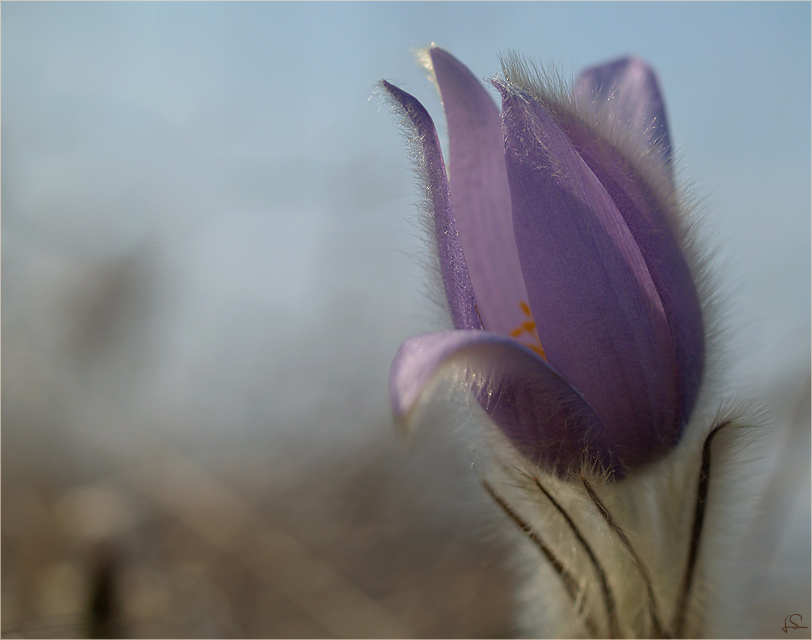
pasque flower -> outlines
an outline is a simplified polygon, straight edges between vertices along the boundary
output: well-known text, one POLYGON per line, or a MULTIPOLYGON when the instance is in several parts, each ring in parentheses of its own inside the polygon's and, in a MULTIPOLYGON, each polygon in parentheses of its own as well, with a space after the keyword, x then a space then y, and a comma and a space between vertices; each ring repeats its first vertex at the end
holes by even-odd
POLYGON ((390 379, 391 400, 396 418, 408 421, 438 380, 464 372, 463 378, 500 430, 532 462, 562 477, 588 464, 621 477, 667 454, 680 440, 696 400, 704 366, 704 324, 695 282, 685 255, 671 167, 671 148, 663 100, 653 71, 639 59, 628 58, 584 71, 570 93, 538 87, 526 65, 513 59, 506 64, 504 77, 492 82, 502 97, 501 114, 487 90, 467 68, 442 49, 432 47, 427 53, 442 99, 448 126, 450 160, 448 175, 432 118, 414 97, 387 82, 382 83, 413 127, 423 164, 443 284, 455 329, 416 336, 406 341, 395 356, 390 379))

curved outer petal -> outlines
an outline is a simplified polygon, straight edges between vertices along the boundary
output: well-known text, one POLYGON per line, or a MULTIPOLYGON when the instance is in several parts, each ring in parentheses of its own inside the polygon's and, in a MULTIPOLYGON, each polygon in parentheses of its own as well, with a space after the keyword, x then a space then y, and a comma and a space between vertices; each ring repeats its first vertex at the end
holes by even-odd
POLYGON ((383 86, 395 100, 411 123, 416 133, 423 157, 432 211, 442 277, 454 325, 458 328, 482 328, 481 322, 477 313, 475 300, 462 247, 454 217, 442 153, 434 124, 427 111, 414 97, 386 81, 382 81, 383 86))
POLYGON ((592 408, 547 362, 513 340, 494 333, 482 331, 447 331, 414 336, 401 345, 391 368, 389 385, 391 402, 397 420, 408 420, 415 407, 440 378, 462 375, 467 384, 478 392, 479 401, 505 434, 529 460, 563 475, 569 470, 578 470, 583 460, 591 458, 607 469, 614 469, 615 459, 603 424, 592 408))
POLYGON ((671 334, 664 308, 636 242, 612 200, 547 111, 527 96, 503 85, 497 85, 502 93, 508 175, 511 191, 517 247, 539 335, 549 361, 595 409, 611 435, 625 467, 645 463, 677 442, 683 425, 678 418, 677 383, 678 372, 671 334))
POLYGON ((594 104, 599 107, 602 119, 612 115, 616 124, 634 136, 642 136, 641 143, 659 156, 661 168, 673 179, 671 168, 671 144, 664 102, 655 73, 644 61, 634 57, 626 57, 610 63, 589 68, 580 73, 573 86, 573 96, 577 103, 594 104))
POLYGON ((450 149, 450 187, 454 212, 481 318, 485 329, 507 336, 530 319, 521 311, 521 303, 528 300, 515 243, 500 113, 491 97, 476 77, 454 57, 439 48, 432 48, 429 52, 434 73, 440 90, 448 125, 450 149))
POLYGON ((593 131, 576 123, 560 123, 574 147, 614 202, 638 245, 661 300, 672 333, 679 373, 679 400, 682 420, 687 421, 697 396, 704 368, 705 345, 704 326, 699 298, 690 269, 684 255, 670 217, 669 209, 673 204, 662 200, 622 155, 593 131))

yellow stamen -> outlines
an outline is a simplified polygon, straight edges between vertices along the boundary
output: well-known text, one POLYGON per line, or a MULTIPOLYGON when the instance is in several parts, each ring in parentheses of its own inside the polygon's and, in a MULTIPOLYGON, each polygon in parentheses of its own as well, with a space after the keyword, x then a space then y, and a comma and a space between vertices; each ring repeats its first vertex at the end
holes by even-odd
POLYGON ((512 338, 517 338, 523 334, 528 333, 535 344, 523 344, 537 353, 546 360, 546 356, 540 342, 536 329, 536 324, 533 320, 531 311, 527 302, 521 301, 519 303, 522 312, 530 318, 509 333, 512 338))
POLYGON ((529 321, 524 323, 510 333, 511 337, 517 337, 523 333, 531 333, 536 330, 536 325, 534 321, 529 321))

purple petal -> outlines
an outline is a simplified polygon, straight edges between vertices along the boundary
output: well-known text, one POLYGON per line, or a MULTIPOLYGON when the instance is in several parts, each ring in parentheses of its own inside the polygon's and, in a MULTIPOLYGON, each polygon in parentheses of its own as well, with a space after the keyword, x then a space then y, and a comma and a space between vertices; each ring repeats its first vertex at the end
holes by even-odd
MULTIPOLYGON (((499 110, 490 96, 476 77, 454 57, 439 48, 431 48, 430 54, 434 72, 440 89, 448 125, 450 148, 450 186, 454 212, 481 318, 485 329, 508 336, 530 320, 520 304, 528 300, 514 238, 510 195, 504 156, 504 141, 499 110)), ((535 342, 535 335, 521 335, 525 341, 535 342)))
POLYGON ((507 165, 513 209, 515 236, 531 307, 549 362, 580 392, 602 419, 626 467, 641 464, 664 452, 678 440, 682 425, 678 418, 677 387, 678 370, 669 325, 662 303, 637 244, 612 199, 547 112, 538 103, 518 92, 501 84, 507 165))
POLYGON ((649 187, 646 181, 620 153, 590 129, 569 121, 562 127, 576 150, 606 190, 622 215, 641 252, 663 305, 674 341, 679 372, 680 406, 683 420, 687 420, 696 399, 704 367, 704 326, 700 304, 693 277, 673 227, 674 205, 670 194, 663 194, 649 187))
POLYGON ((432 210, 442 278, 454 325, 458 328, 482 328, 476 308, 476 302, 454 216, 442 154, 434 123, 424 107, 412 96, 386 81, 382 81, 383 87, 389 92, 413 126, 420 148, 425 169, 427 189, 432 210))
POLYGON ((586 69, 576 79, 573 89, 573 96, 576 102, 586 105, 593 104, 600 109, 599 113, 603 119, 610 118, 632 136, 639 138, 644 148, 653 150, 657 154, 662 169, 671 177, 671 145, 664 102, 654 70, 643 61, 634 57, 627 57, 610 63, 586 69))
POLYGON ((390 372, 390 399, 396 418, 408 422, 416 406, 443 380, 460 381, 476 392, 480 402, 504 433, 527 458, 561 475, 579 470, 583 460, 590 459, 607 469, 614 469, 615 458, 603 424, 591 407, 547 362, 513 340, 494 333, 481 331, 447 331, 416 336, 406 341, 397 353, 390 372))

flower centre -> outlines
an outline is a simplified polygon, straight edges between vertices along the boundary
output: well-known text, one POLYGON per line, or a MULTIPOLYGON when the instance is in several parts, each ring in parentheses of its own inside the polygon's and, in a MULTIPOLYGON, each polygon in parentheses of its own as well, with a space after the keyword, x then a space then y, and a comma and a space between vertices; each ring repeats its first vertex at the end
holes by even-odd
POLYGON ((521 343, 530 348, 546 360, 546 356, 540 342, 536 329, 536 323, 534 322, 530 308, 527 302, 520 301, 519 304, 523 314, 527 319, 510 332, 510 337, 518 339, 522 334, 528 334, 531 344, 521 343))

